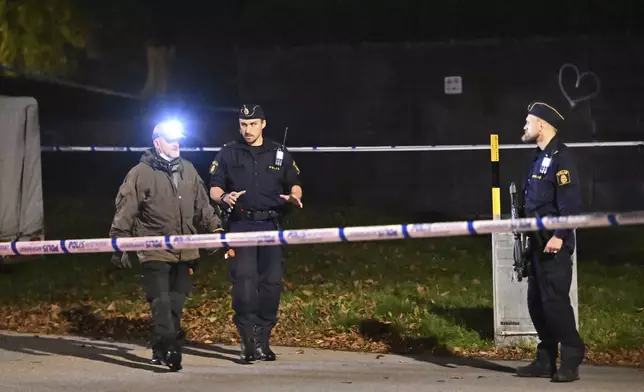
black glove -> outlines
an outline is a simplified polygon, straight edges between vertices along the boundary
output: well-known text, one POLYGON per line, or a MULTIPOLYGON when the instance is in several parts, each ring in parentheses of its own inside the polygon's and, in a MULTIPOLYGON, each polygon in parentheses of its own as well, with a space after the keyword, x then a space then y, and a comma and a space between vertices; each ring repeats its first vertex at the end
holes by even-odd
MULTIPOLYGON (((207 255, 211 256, 215 254, 219 251, 220 248, 218 247, 214 248, 204 248, 204 252, 205 251, 207 255)), ((224 231, 224 229, 220 227, 218 227, 211 233, 223 233, 224 231)))
POLYGON ((120 269, 127 268, 131 268, 131 264, 127 252, 117 252, 112 255, 110 262, 115 266, 120 269))

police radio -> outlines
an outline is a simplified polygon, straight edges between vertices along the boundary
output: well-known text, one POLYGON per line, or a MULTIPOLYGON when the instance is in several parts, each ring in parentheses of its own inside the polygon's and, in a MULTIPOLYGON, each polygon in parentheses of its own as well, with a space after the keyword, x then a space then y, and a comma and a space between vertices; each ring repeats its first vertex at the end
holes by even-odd
POLYGON ((288 128, 289 127, 286 127, 283 139, 283 143, 281 145, 278 149, 276 155, 275 165, 280 168, 282 165, 284 154, 285 142, 287 134, 288 128))

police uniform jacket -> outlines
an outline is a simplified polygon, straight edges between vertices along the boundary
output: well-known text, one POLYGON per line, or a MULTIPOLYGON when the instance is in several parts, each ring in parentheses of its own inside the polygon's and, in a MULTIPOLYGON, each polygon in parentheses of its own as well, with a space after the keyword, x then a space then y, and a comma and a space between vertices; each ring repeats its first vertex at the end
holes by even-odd
MULTIPOLYGON (((214 232, 221 228, 221 222, 216 210, 211 205, 205 185, 195 168, 190 162, 182 158, 169 162, 158 156, 154 148, 145 152, 137 165, 128 172, 116 196, 116 212, 110 230, 110 237, 135 237, 146 236, 191 235, 200 232, 214 232)), ((199 256, 199 249, 153 249, 137 252, 140 262, 152 261, 175 262, 196 260, 199 256)))
POLYGON ((237 201, 235 205, 235 211, 272 211, 281 212, 286 201, 280 198, 280 194, 290 194, 294 185, 302 185, 299 177, 300 171, 294 159, 287 149, 283 148, 283 158, 281 163, 277 161, 277 152, 281 145, 265 137, 261 146, 250 146, 243 139, 230 142, 223 146, 212 163, 210 169, 210 186, 222 188, 227 194, 233 191, 247 191, 237 201))
MULTIPOLYGON (((524 212, 526 217, 538 217, 576 215, 581 214, 581 200, 580 181, 576 164, 570 154, 568 147, 555 136, 542 151, 538 146, 534 153, 531 167, 523 184, 524 196, 524 212)), ((572 253, 574 249, 574 233, 572 229, 556 229, 558 230, 536 232, 532 235, 538 235, 537 244, 542 250, 552 235, 562 239, 564 247, 568 248, 572 253)))

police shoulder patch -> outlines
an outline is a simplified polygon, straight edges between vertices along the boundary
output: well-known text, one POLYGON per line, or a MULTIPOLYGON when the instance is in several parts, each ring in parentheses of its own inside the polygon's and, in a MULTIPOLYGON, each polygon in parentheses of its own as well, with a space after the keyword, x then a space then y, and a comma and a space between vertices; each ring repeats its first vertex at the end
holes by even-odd
POLYGON ((559 170, 556 174, 557 183, 560 187, 561 186, 568 184, 571 182, 570 174, 568 170, 559 170))
POLYGON ((216 171, 219 165, 219 161, 218 163, 215 159, 211 164, 209 171, 210 174, 214 174, 216 171))

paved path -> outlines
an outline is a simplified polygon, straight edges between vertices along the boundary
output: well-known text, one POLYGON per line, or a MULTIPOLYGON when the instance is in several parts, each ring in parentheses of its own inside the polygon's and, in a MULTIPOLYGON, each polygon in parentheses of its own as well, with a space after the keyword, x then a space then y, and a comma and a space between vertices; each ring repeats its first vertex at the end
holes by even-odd
POLYGON ((644 370, 628 368, 584 366, 581 370, 581 380, 570 384, 555 384, 546 379, 524 379, 513 376, 514 369, 520 362, 473 360, 453 358, 414 358, 396 355, 384 355, 279 347, 274 348, 279 360, 270 363, 238 364, 238 347, 214 345, 186 347, 182 372, 170 373, 164 367, 147 364, 150 350, 139 344, 109 342, 72 337, 44 336, 39 337, 0 331, 0 392, 64 392, 81 391, 88 392, 129 391, 133 392, 224 391, 244 392, 275 391, 495 391, 527 392, 532 391, 644 391, 644 370))

